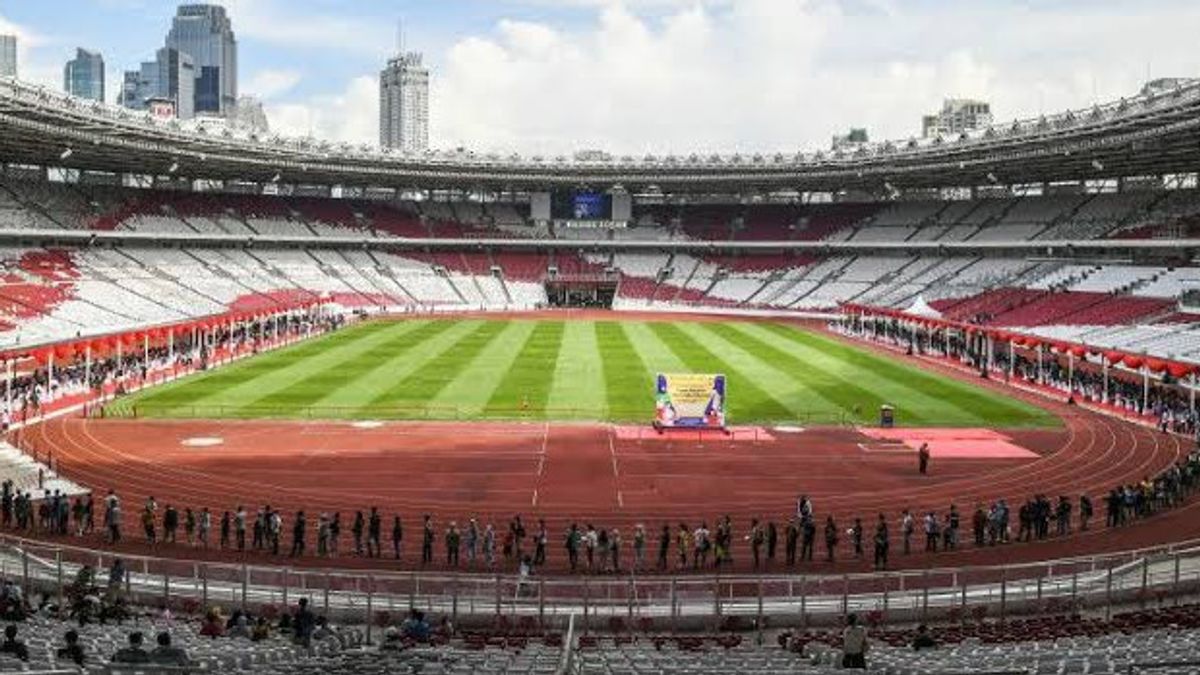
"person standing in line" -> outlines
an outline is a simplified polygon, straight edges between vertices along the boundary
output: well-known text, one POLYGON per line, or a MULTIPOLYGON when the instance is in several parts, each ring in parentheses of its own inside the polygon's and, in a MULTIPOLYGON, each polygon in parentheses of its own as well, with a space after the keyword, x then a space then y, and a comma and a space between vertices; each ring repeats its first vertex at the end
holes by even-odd
POLYGON ((93 496, 89 493, 86 498, 85 503, 85 517, 84 534, 92 534, 94 531, 95 522, 94 515, 94 507, 93 496))
POLYGON ((455 521, 451 521, 450 525, 445 534, 446 558, 447 565, 451 567, 457 567, 459 562, 460 534, 455 521))
POLYGON ((154 520, 154 512, 148 507, 142 511, 142 522, 146 540, 153 548, 157 541, 155 521, 154 520))
POLYGON ((490 521, 485 528, 483 536, 483 552, 484 558, 489 569, 494 569, 496 561, 496 535, 494 526, 490 521))
POLYGON ((341 529, 340 511, 334 513, 330 526, 330 552, 333 557, 336 557, 338 552, 338 540, 341 529))
POLYGON ((669 525, 664 523, 661 530, 659 538, 657 564, 658 571, 662 572, 667 570, 672 537, 669 525))
POLYGON ((1088 524, 1093 514, 1093 508, 1091 500, 1089 496, 1085 494, 1081 494, 1079 498, 1080 530, 1085 532, 1088 528, 1088 524))
POLYGON ((394 557, 397 561, 401 559, 403 534, 403 526, 399 515, 395 515, 393 520, 391 538, 394 557))
POLYGON ((940 535, 939 524, 936 514, 931 511, 925 516, 924 528, 926 536, 926 541, 925 552, 936 552, 938 549, 939 535, 940 535))
POLYGON ((165 509, 163 519, 164 543, 176 544, 176 535, 179 523, 177 510, 172 505, 168 504, 165 509))
POLYGON ((204 507, 201 512, 198 524, 198 539, 201 546, 206 550, 208 549, 209 537, 209 533, 211 526, 211 514, 208 507, 204 507))
POLYGON ((874 550, 874 569, 881 571, 887 568, 890 540, 887 522, 884 514, 880 513, 878 517, 873 540, 874 550))
POLYGON ((246 519, 247 515, 243 505, 238 505, 236 511, 234 518, 234 524, 236 543, 238 552, 244 552, 246 541, 246 519))
POLYGON ((860 518, 855 517, 850 533, 855 558, 860 559, 863 557, 863 526, 860 518))
POLYGON ((801 539, 802 543, 801 550, 801 561, 813 562, 815 544, 816 526, 813 518, 807 518, 802 520, 800 524, 801 530, 801 539))
POLYGON ((568 529, 564 537, 564 547, 566 551, 568 559, 569 569, 572 574, 577 571, 579 551, 581 543, 581 536, 576 523, 572 523, 568 529))
POLYGON ((230 511, 224 511, 220 525, 220 534, 219 545, 221 550, 225 550, 229 547, 232 527, 232 517, 230 511))
POLYGON ((317 527, 317 555, 320 557, 327 557, 328 553, 328 517, 326 513, 320 513, 318 518, 317 527))
POLYGON ((365 520, 362 510, 357 510, 355 518, 352 524, 352 533, 354 541, 354 551, 356 556, 362 556, 363 552, 363 539, 365 531, 365 520))
POLYGON ((838 529, 832 515, 828 515, 826 521, 824 534, 827 553, 827 562, 834 563, 834 552, 838 542, 838 529))
POLYGON ((293 542, 290 557, 296 557, 303 556, 305 552, 305 534, 306 527, 304 510, 299 510, 296 514, 293 526, 293 542))
POLYGON ((265 512, 263 508, 258 508, 252 527, 252 548, 256 551, 262 551, 265 546, 266 518, 265 512))
POLYGON ((633 543, 634 555, 634 569, 635 573, 642 573, 645 569, 646 532, 643 525, 639 523, 635 526, 633 543))
POLYGON ((272 555, 276 556, 280 556, 280 541, 282 537, 282 516, 278 510, 274 510, 269 506, 267 507, 268 519, 268 535, 272 548, 272 555))
POLYGON ((381 517, 377 507, 371 507, 368 522, 368 556, 377 558, 381 556, 381 517))
POLYGON ((533 560, 534 566, 543 566, 546 562, 546 554, 547 534, 544 519, 538 519, 538 528, 534 535, 534 542, 535 550, 533 560))
POLYGON ((785 533, 785 563, 789 568, 794 566, 796 561, 797 548, 799 537, 799 529, 795 518, 794 517, 789 520, 785 533))
POLYGON ((595 572, 596 556, 596 550, 598 543, 598 535, 592 524, 588 522, 583 538, 583 543, 587 565, 587 571, 589 574, 595 572))
POLYGON ((911 554, 911 541, 915 526, 915 520, 909 510, 904 509, 901 520, 901 528, 903 539, 903 551, 905 555, 911 554))
POLYGON ((435 533, 430 514, 425 514, 423 526, 422 559, 422 565, 430 565, 433 561, 433 546, 435 538, 435 533))
POLYGON ((195 547, 196 515, 191 507, 186 507, 184 517, 184 526, 186 539, 189 546, 195 547))
POLYGON ((473 517, 469 520, 469 524, 465 536, 465 544, 467 556, 468 568, 474 569, 478 553, 480 533, 477 520, 473 517))

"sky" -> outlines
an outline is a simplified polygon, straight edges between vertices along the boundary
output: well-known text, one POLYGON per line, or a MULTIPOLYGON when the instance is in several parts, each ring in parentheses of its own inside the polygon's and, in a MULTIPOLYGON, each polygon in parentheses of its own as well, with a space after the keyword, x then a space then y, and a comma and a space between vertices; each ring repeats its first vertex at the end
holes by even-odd
MULTIPOLYGON (((1081 107, 1134 94, 1148 78, 1200 76, 1200 1, 1180 0, 216 0, 229 9, 239 44, 239 93, 260 96, 274 132, 375 145, 378 133, 378 72, 404 35, 405 49, 421 51, 431 71, 431 146, 551 156, 595 148, 622 155, 798 151, 828 148, 832 135, 865 126, 874 141, 919 136, 921 115, 938 109, 944 97, 978 97, 990 101, 998 122, 1081 107)), ((150 59, 163 42, 177 3, 166 0, 0 0, 0 33, 18 34, 21 78, 61 89, 63 65, 79 46, 101 51, 106 59, 109 101, 115 99, 122 71, 150 59)))

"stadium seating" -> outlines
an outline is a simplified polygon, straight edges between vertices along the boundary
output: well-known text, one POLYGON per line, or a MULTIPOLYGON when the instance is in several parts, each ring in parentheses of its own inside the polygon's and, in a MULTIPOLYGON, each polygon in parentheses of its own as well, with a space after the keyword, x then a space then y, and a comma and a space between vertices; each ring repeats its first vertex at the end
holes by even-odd
MULTIPOLYGON (((220 313, 231 307, 269 308, 300 299, 336 302, 346 307, 467 309, 532 307, 546 303, 542 282, 551 275, 596 275, 612 269, 619 277, 617 306, 828 311, 845 302, 903 308, 922 297, 949 318, 1023 327, 1091 327, 1189 322, 1177 302, 1200 282, 1196 267, 1119 264, 1067 264, 979 254, 828 254, 742 253, 519 251, 495 247, 466 251, 419 247, 387 252, 331 246, 282 247, 257 244, 252 248, 196 245, 173 248, 145 246, 48 250, 10 247, 0 250, 0 345, 32 344, 91 332, 112 331, 220 313)), ((417 202, 160 192, 0 179, 0 223, 9 228, 92 228, 181 235, 308 238, 354 235, 409 239, 494 237, 629 241, 695 241, 995 242, 1035 238, 1155 236, 1180 232, 1200 214, 1200 199, 1191 191, 1078 194, 891 203, 636 205, 630 228, 558 228, 529 221, 527 205, 473 202, 417 202)))

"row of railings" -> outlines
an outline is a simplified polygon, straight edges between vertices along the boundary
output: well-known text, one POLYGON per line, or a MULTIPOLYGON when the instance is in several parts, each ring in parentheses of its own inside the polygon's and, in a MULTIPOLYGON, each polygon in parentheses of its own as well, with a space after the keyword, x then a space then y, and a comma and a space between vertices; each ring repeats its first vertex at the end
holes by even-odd
POLYGON ((676 630, 717 629, 725 627, 833 625, 851 611, 876 624, 916 621, 963 622, 1030 614, 1084 611, 1107 615, 1123 606, 1160 606, 1200 593, 1200 541, 1114 554, 1014 565, 832 575, 530 576, 409 571, 405 572, 271 567, 136 556, 0 536, 0 574, 34 592, 61 597, 84 565, 94 567, 99 584, 106 584, 115 559, 120 557, 126 572, 122 590, 137 604, 195 611, 207 606, 272 608, 278 612, 306 596, 321 613, 358 623, 381 625, 400 618, 411 608, 449 617, 458 625, 490 625, 498 621, 536 621, 538 625, 563 627, 572 614, 581 635, 618 626, 676 630))

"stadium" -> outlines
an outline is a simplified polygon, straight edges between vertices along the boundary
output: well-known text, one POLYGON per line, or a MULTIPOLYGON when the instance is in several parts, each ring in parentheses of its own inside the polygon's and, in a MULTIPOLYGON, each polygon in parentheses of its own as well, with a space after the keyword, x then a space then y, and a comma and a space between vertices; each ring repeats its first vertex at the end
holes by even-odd
MULTIPOLYGON (((219 672, 825 672, 837 668, 847 614, 869 623, 877 672, 1195 672, 1200 654, 1196 388, 1200 362, 1200 191, 1200 80, 1163 80, 1117 101, 947 136, 807 154, 552 157, 396 150, 200 128, 0 77, 0 355, 5 361, 4 530, 0 538, 0 577, 64 606, 82 570, 110 580, 120 558, 122 603, 173 611, 182 622, 217 605, 276 619, 302 598, 374 646, 414 610, 445 618, 459 632, 397 650, 246 648, 184 638, 201 669, 219 672), (943 645, 931 655, 907 649, 918 623, 934 627, 943 645)), ((89 626, 92 650, 115 650, 118 638, 89 626)), ((57 640, 58 627, 39 613, 31 625, 57 640)))

